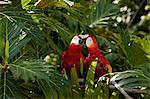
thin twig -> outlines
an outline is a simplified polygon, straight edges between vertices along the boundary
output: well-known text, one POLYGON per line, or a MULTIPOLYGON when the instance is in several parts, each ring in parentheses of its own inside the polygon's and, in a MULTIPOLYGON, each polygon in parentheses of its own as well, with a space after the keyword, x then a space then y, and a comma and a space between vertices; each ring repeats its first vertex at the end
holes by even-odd
POLYGON ((15 63, 26 54, 29 50, 26 50, 23 54, 18 57, 13 63, 15 63))
POLYGON ((128 29, 135 18, 140 9, 143 4, 145 0, 142 0, 141 4, 139 5, 139 9, 137 9, 131 20, 126 27, 125 31, 126 30, 128 29))

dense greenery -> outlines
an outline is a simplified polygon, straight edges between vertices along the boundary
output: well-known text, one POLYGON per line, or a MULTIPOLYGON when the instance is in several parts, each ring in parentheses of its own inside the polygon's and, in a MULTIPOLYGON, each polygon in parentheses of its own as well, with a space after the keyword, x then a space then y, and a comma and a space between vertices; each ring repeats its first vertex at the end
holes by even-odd
POLYGON ((95 68, 92 65, 88 73, 88 79, 86 83, 86 89, 85 98, 101 98, 106 99, 110 98, 119 99, 124 97, 128 98, 132 97, 141 99, 142 98, 149 98, 150 94, 150 44, 150 30, 149 26, 150 22, 150 2, 147 0, 97 0, 71 0, 73 1, 65 0, 39 0, 40 2, 36 0, 13 0, 11 1, 7 1, 7 5, 0 2, 0 74, 0 98, 6 99, 12 98, 16 99, 25 98, 44 98, 48 99, 53 98, 55 99, 60 98, 81 98, 83 97, 79 86, 74 68, 72 69, 71 80, 68 80, 66 76, 62 76, 60 72, 61 62, 61 53, 68 48, 70 40, 75 34, 84 32, 93 34, 96 38, 102 52, 110 62, 113 68, 113 73, 109 74, 113 88, 108 83, 102 84, 101 80, 97 83, 97 87, 93 89, 93 79, 94 73, 91 71, 95 68), (139 92, 132 92, 131 89, 135 89, 139 92), (111 91, 112 94, 108 93, 111 91))

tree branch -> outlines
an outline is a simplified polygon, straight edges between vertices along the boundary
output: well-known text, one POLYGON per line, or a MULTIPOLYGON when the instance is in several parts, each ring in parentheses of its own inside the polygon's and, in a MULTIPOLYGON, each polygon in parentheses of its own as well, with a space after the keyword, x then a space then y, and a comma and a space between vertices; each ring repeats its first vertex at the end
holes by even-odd
POLYGON ((128 95, 128 93, 115 82, 112 82, 112 85, 113 83, 117 90, 118 89, 126 98, 127 99, 134 99, 132 97, 128 95))
MULTIPOLYGON (((143 90, 137 89, 133 89, 129 88, 131 89, 126 88, 122 88, 128 93, 132 93, 141 94, 145 94, 150 95, 150 90, 143 90)), ((113 90, 117 88, 113 85, 109 85, 109 88, 113 90)))
POLYGON ((125 31, 126 30, 128 29, 135 18, 139 11, 145 1, 146 0, 142 0, 141 4, 139 5, 139 9, 137 9, 131 20, 126 27, 125 31))

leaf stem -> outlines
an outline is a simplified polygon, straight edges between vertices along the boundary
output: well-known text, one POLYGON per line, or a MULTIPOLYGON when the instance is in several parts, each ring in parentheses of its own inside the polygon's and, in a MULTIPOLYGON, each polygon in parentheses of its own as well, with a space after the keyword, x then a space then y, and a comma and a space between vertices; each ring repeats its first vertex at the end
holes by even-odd
POLYGON ((3 95, 4 95, 3 99, 5 99, 6 93, 6 83, 7 77, 6 79, 7 75, 6 71, 4 71, 4 91, 3 95))

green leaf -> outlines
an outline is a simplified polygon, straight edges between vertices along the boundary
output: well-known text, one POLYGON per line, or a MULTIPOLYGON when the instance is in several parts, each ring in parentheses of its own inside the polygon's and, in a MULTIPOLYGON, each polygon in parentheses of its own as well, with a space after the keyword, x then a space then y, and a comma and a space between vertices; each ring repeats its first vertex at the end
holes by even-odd
POLYGON ((147 89, 147 86, 149 90, 150 86, 149 83, 145 82, 132 82, 134 83, 127 84, 122 87, 125 88, 137 88, 146 87, 147 89))
POLYGON ((6 33, 6 24, 7 23, 3 22, 7 20, 5 19, 2 20, 1 18, 0 23, 0 56, 1 58, 4 54, 5 40, 4 34, 6 33))
POLYGON ((94 84, 94 80, 95 70, 96 66, 93 66, 91 65, 87 73, 87 78, 86 83, 89 84, 89 82, 92 86, 92 88, 94 84))
POLYGON ((140 74, 142 72, 140 71, 135 71, 127 70, 127 71, 115 73, 117 74, 110 79, 115 80, 119 80, 124 79, 130 77, 134 77, 140 74))
POLYGON ((9 23, 8 30, 9 34, 8 32, 8 38, 11 43, 12 41, 12 40, 18 37, 19 39, 19 34, 23 33, 22 32, 22 30, 25 26, 25 22, 18 22, 20 21, 17 22, 9 23))
POLYGON ((114 82, 118 82, 118 85, 125 88, 126 87, 127 87, 131 86, 135 88, 142 87, 148 87, 149 88, 150 87, 149 84, 150 82, 149 75, 145 75, 145 73, 143 73, 148 71, 134 70, 129 70, 127 71, 119 72, 114 75, 111 79, 110 81, 112 82, 116 81, 114 82), (133 86, 134 85, 136 86, 133 86))
POLYGON ((9 46, 8 33, 8 20, 6 20, 6 25, 5 30, 6 28, 5 33, 5 62, 8 63, 9 59, 9 46))
MULTIPOLYGON (((103 83, 99 82, 97 83, 97 87, 94 88, 93 98, 103 97, 102 96, 102 84, 103 83)), ((103 92, 103 94, 104 94, 104 93, 103 92)))
POLYGON ((71 69, 71 82, 72 86, 76 85, 77 88, 79 85, 78 80, 78 76, 76 70, 76 68, 74 67, 72 68, 71 69))
POLYGON ((139 39, 141 40, 138 41, 140 45, 141 45, 143 50, 148 54, 146 55, 149 59, 150 61, 150 45, 149 47, 150 43, 150 40, 139 39))
MULTIPOLYGON (((6 39, 5 48, 5 59, 8 64, 9 58, 9 43, 8 39, 6 39)), ((7 36, 6 38, 8 38, 7 36)))
POLYGON ((54 0, 42 0, 35 5, 42 8, 50 7, 48 6, 53 7, 57 7, 64 8, 68 7, 67 3, 61 0, 60 1, 54 0))
POLYGON ((2 99, 10 97, 13 98, 22 98, 21 95, 20 86, 18 86, 18 85, 14 80, 12 76, 11 77, 9 73, 11 72, 9 72, 2 75, 4 76, 1 77, 0 84, 0 98, 2 99), (4 86, 6 88, 4 91, 4 86))
POLYGON ((50 65, 45 64, 42 62, 28 62, 26 61, 20 64, 9 64, 11 72, 12 72, 14 77, 16 78, 20 78, 24 80, 26 82, 28 82, 30 80, 34 82, 35 82, 36 79, 42 79, 47 80, 48 78, 48 74, 47 76, 46 72, 51 71, 53 71, 54 70, 52 66, 50 65))
POLYGON ((58 99, 57 93, 58 94, 56 90, 52 90, 55 88, 51 85, 50 85, 48 81, 43 80, 39 79, 38 81, 37 79, 37 82, 40 88, 42 89, 46 99, 52 98, 57 99, 58 99))
POLYGON ((147 81, 147 79, 140 77, 136 78, 138 77, 132 78, 134 77, 130 78, 127 78, 118 82, 118 85, 122 86, 131 84, 132 83, 136 83, 134 82, 138 83, 136 82, 141 83, 145 83, 143 82, 147 83, 145 82, 149 83, 150 83, 150 82, 147 81))
POLYGON ((132 65, 139 65, 144 63, 148 61, 148 59, 145 54, 147 53, 143 51, 144 50, 140 48, 139 44, 138 44, 133 41, 131 41, 131 39, 128 32, 127 32, 119 27, 117 28, 119 33, 120 33, 120 37, 122 41, 122 43, 120 45, 121 48, 124 53, 129 61, 132 65))
POLYGON ((58 47, 53 41, 49 35, 45 33, 44 35, 48 41, 48 42, 50 46, 54 51, 59 53, 60 55, 62 53, 60 49, 58 47))
POLYGON ((80 87, 79 84, 77 72, 75 66, 72 68, 71 69, 71 81, 72 93, 72 97, 74 97, 79 98, 79 97, 81 94, 81 90, 78 88, 80 87))
POLYGON ((115 5, 110 2, 108 1, 110 0, 97 0, 96 5, 94 5, 93 10, 92 14, 91 12, 90 20, 91 18, 89 26, 92 27, 99 27, 103 25, 107 25, 108 24, 108 20, 113 16, 117 16, 117 15, 119 11, 119 7, 118 9, 117 5, 115 5))
POLYGON ((19 42, 15 40, 12 42, 11 41, 12 45, 11 43, 10 48, 9 57, 10 55, 9 59, 11 59, 20 51, 22 47, 26 45, 31 39, 32 38, 25 38, 19 41, 19 42))
POLYGON ((32 1, 30 0, 21 0, 22 9, 23 7, 25 9, 27 7, 27 3, 28 4, 32 1))

